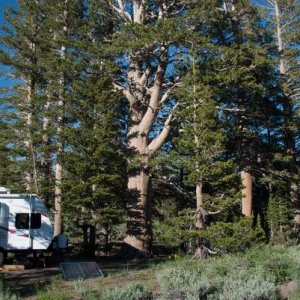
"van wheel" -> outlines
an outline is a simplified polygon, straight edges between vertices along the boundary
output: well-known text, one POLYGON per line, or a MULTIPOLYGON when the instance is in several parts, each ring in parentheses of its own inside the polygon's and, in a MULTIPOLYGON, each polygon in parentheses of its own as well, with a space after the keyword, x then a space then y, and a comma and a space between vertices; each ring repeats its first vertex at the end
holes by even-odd
POLYGON ((5 261, 5 256, 6 256, 3 250, 2 252, 1 250, 0 255, 0 266, 3 266, 5 261))
POLYGON ((7 257, 7 253, 4 249, 0 249, 0 266, 4 265, 6 263, 7 257))

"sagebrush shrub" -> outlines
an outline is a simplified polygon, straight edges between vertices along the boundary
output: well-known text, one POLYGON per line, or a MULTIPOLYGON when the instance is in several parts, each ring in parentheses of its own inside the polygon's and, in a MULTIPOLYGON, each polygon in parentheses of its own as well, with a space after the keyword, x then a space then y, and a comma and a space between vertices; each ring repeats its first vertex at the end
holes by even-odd
POLYGON ((266 300, 277 299, 275 283, 264 278, 260 272, 255 272, 255 270, 244 270, 233 272, 228 276, 224 278, 223 285, 217 298, 217 299, 222 300, 255 300, 259 299, 262 300, 266 300))
POLYGON ((208 277, 202 274, 203 268, 201 267, 189 268, 179 267, 175 267, 162 270, 157 275, 157 279, 159 283, 160 287, 160 294, 158 299, 165 300, 181 299, 188 300, 196 300, 201 299, 215 292, 216 288, 208 277))
POLYGON ((146 288, 141 285, 137 284, 131 284, 121 288, 108 289, 102 293, 99 299, 104 300, 147 300, 152 298, 150 293, 146 288))

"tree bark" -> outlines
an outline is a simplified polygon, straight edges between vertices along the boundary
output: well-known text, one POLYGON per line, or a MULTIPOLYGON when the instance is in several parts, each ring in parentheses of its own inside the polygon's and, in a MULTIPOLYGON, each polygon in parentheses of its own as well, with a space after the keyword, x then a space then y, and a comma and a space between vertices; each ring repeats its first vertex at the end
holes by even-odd
POLYGON ((149 143, 147 135, 140 133, 140 127, 137 123, 141 124, 143 114, 132 107, 131 122, 132 126, 130 126, 127 136, 128 136, 128 148, 129 152, 128 167, 128 183, 129 201, 128 210, 127 233, 125 238, 122 252, 122 256, 130 258, 130 257, 141 256, 146 257, 151 255, 152 236, 151 225, 151 200, 152 196, 151 189, 151 180, 149 170, 149 153, 148 149, 149 143))
POLYGON ((206 228, 205 219, 205 213, 203 207, 203 184, 202 182, 198 182, 198 183, 196 186, 196 229, 198 230, 202 230, 206 228))
POLYGON ((242 214, 246 216, 247 217, 251 217, 253 213, 252 200, 252 178, 251 174, 247 171, 242 170, 244 171, 241 172, 241 179, 243 187, 242 190, 242 214))
POLYGON ((38 182, 38 176, 36 160, 36 154, 33 143, 32 138, 31 130, 33 113, 32 114, 31 107, 31 103, 34 92, 35 87, 33 81, 29 79, 28 84, 27 91, 26 104, 28 108, 28 112, 20 112, 25 115, 26 121, 26 138, 24 142, 28 152, 28 156, 31 157, 32 162, 31 163, 31 170, 27 171, 25 175, 26 187, 26 191, 29 192, 33 192, 37 194, 39 193, 38 182))
MULTIPOLYGON (((65 76, 66 78, 64 71, 60 75, 58 84, 59 86, 59 99, 57 104, 59 111, 58 115, 57 135, 57 150, 56 154, 55 175, 55 182, 54 193, 55 191, 54 199, 55 207, 54 230, 54 237, 62 233, 62 191, 61 187, 62 183, 62 174, 63 170, 61 160, 62 155, 64 150, 62 138, 62 130, 64 123, 64 118, 65 110, 64 112, 65 96, 65 87, 66 83, 65 76)), ((65 60, 66 49, 65 45, 62 45, 60 51, 60 56, 63 62, 65 60)), ((67 19, 67 11, 63 10, 63 20, 66 25, 67 19)), ((67 34, 67 27, 63 26, 62 32, 65 37, 67 34)))
MULTIPOLYGON (((63 112, 64 111, 60 112, 60 116, 58 117, 57 138, 56 162, 55 165, 55 175, 54 198, 55 211, 54 222, 54 236, 59 236, 62 232, 62 191, 61 187, 62 183, 62 175, 63 167, 62 169, 61 159, 63 152, 63 144, 61 140, 63 121, 63 112)), ((61 99, 58 104, 58 106, 60 109, 63 105, 63 101, 61 99)), ((61 84, 63 84, 62 81, 61 84)))
POLYGON ((275 0, 274 3, 275 12, 276 22, 276 27, 278 44, 279 60, 279 65, 280 73, 283 75, 287 74, 286 73, 285 63, 283 53, 284 49, 284 45, 282 36, 281 25, 281 16, 279 4, 277 0, 275 0))
POLYGON ((152 238, 151 221, 151 204, 152 200, 151 185, 151 180, 147 164, 148 158, 144 157, 139 170, 134 174, 130 175, 128 182, 128 188, 129 192, 130 200, 128 211, 128 216, 127 235, 124 240, 124 243, 136 250, 138 255, 147 257, 151 255, 152 238))
POLYGON ((42 137, 44 149, 42 155, 41 160, 41 164, 42 174, 44 182, 44 186, 48 188, 47 189, 46 192, 41 195, 46 203, 49 204, 50 199, 50 195, 48 189, 51 185, 51 175, 52 163, 50 145, 50 137, 47 131, 49 128, 51 122, 50 118, 46 116, 46 115, 50 108, 50 96, 48 96, 48 100, 46 104, 44 106, 43 127, 43 133, 42 137))
POLYGON ((54 227, 54 236, 59 236, 62 232, 62 207, 61 209, 62 193, 61 187, 62 179, 62 168, 61 164, 57 161, 55 168, 55 188, 54 192, 55 192, 54 198, 55 208, 54 227))
MULTIPOLYGON (((197 230, 201 230, 206 228, 205 223, 205 216, 203 206, 203 185, 202 181, 198 181, 196 185, 196 222, 195 226, 197 230)), ((193 113, 193 118, 194 124, 197 124, 197 117, 196 112, 197 104, 197 100, 198 99, 194 98, 193 105, 194 110, 193 113)), ((196 128, 194 128, 194 141, 196 149, 199 149, 199 139, 197 135, 196 134, 196 128)), ((194 78, 196 77, 196 70, 195 59, 193 55, 192 58, 192 70, 194 78)), ((197 85, 193 84, 193 92, 195 96, 196 94, 196 86, 197 85)), ((196 167, 197 171, 199 170, 198 164, 196 167)))
POLYGON ((63 167, 62 169, 61 159, 63 152, 62 131, 64 111, 63 108, 64 102, 63 100, 64 80, 62 77, 59 82, 61 91, 60 95, 61 99, 57 103, 59 111, 58 122, 57 132, 56 130, 57 138, 56 163, 55 164, 55 175, 54 198, 55 212, 54 223, 54 236, 59 236, 62 232, 62 191, 61 187, 62 183, 62 175, 63 167))

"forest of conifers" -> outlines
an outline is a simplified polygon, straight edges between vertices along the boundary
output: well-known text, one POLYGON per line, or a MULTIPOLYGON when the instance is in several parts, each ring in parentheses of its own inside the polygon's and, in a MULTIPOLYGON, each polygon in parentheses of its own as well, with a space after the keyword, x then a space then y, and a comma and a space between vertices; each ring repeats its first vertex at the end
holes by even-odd
POLYGON ((95 225, 98 247, 109 252, 114 241, 123 241, 120 253, 125 256, 151 255, 153 243, 180 245, 190 251, 201 245, 218 252, 240 251, 258 242, 297 244, 300 230, 299 137, 300 79, 299 52, 300 0, 243 0, 237 1, 201 0, 19 0, 17 6, 7 7, 0 37, 0 49, 1 76, 8 78, 9 83, 1 88, 0 149, 0 184, 17 193, 34 193, 41 196, 53 212, 54 236, 64 231, 75 238, 82 226, 95 225))

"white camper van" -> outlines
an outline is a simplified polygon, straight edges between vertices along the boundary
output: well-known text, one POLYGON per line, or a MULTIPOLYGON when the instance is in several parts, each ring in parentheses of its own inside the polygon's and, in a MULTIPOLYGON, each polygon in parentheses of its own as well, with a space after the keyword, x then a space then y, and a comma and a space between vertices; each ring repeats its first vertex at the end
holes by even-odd
POLYGON ((9 189, 0 186, 0 250, 9 252, 26 251, 44 250, 48 249, 53 237, 53 229, 48 215, 48 211, 44 203, 37 195, 27 194, 11 194, 9 189))

